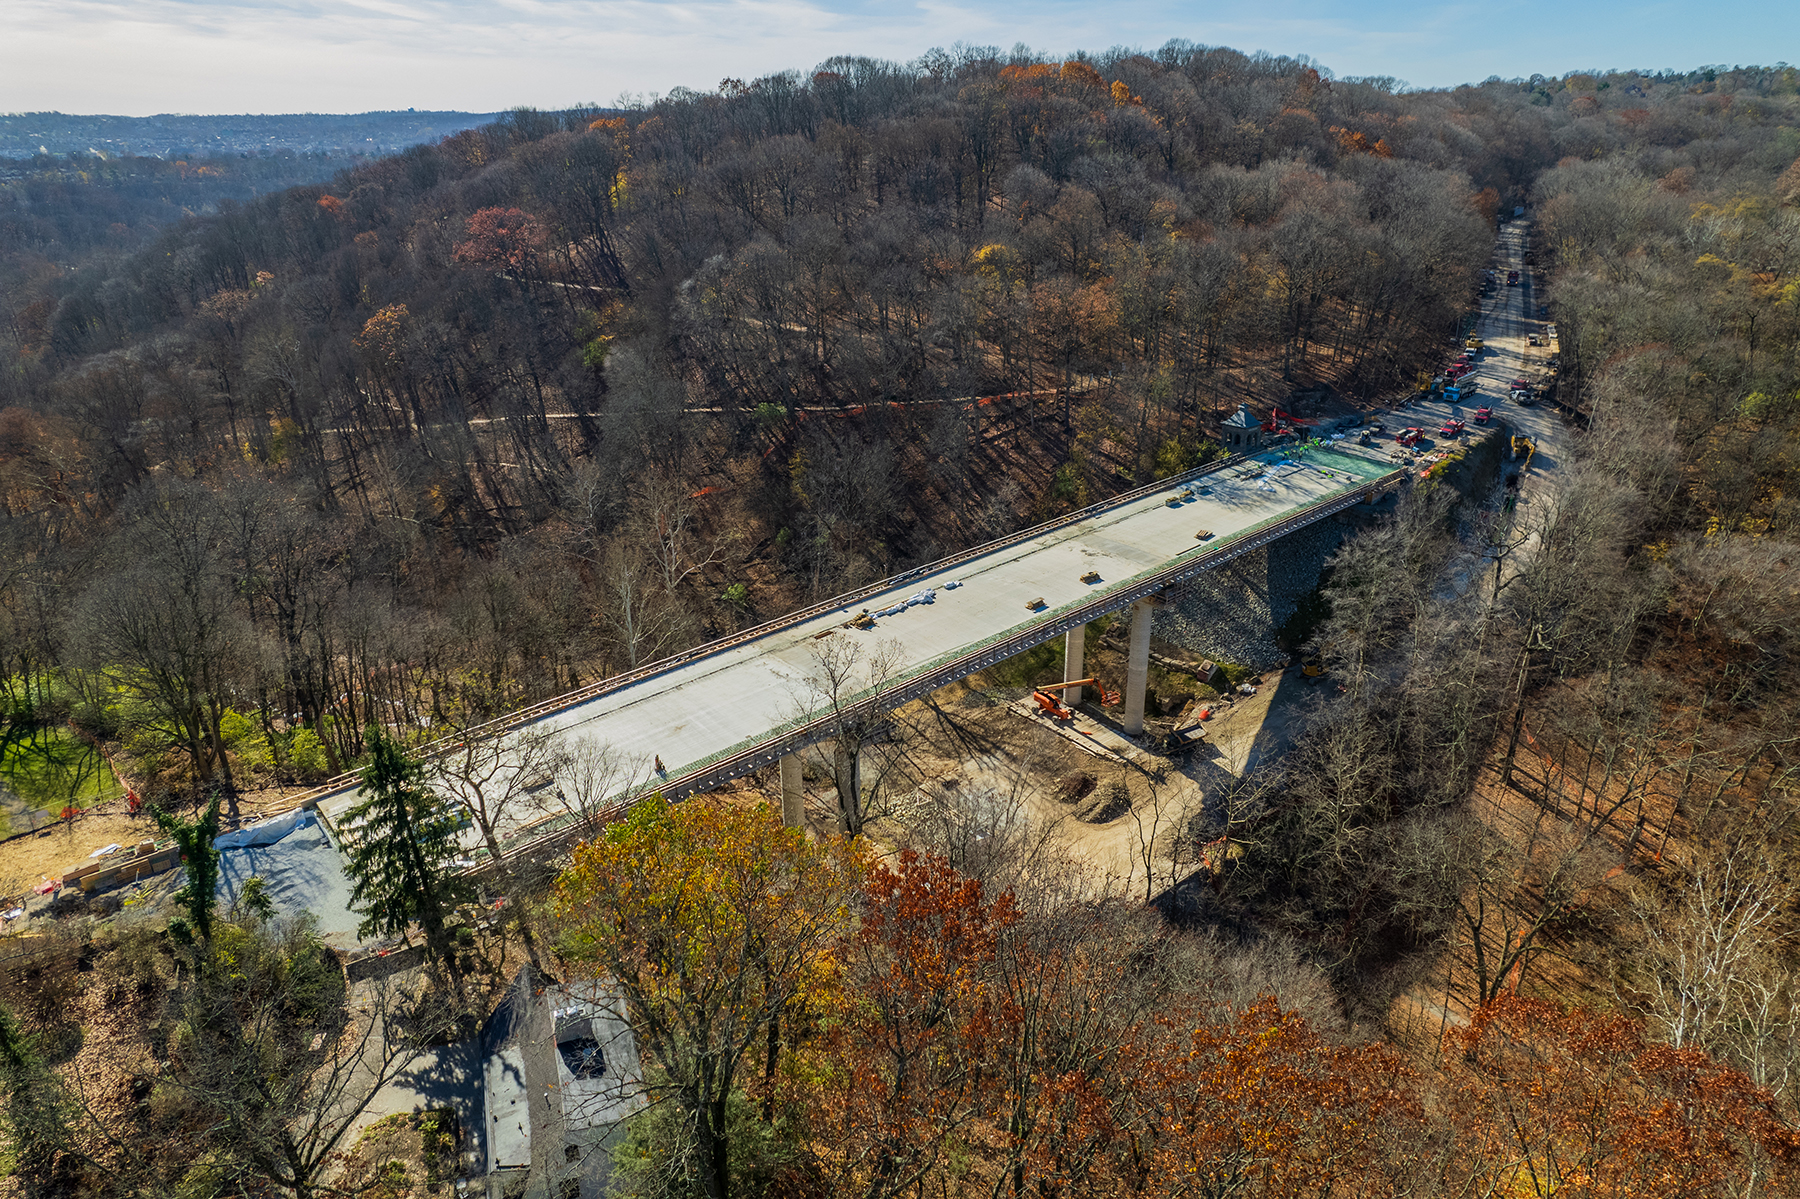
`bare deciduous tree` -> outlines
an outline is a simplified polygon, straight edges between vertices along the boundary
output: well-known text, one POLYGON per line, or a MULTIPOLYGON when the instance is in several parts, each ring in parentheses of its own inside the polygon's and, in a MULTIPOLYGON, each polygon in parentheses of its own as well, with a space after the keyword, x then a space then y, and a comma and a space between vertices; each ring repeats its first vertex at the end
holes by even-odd
POLYGON ((333 958, 304 923, 232 926, 233 968, 228 971, 204 964, 192 974, 176 1004, 180 1022, 170 1053, 167 1085, 202 1118, 216 1122, 215 1141, 220 1165, 238 1185, 272 1186, 302 1199, 326 1192, 325 1175, 378 1091, 408 1070, 447 1024, 445 1014, 411 999, 397 977, 350 986, 333 958))
POLYGON ((855 837, 877 813, 876 800, 880 793, 880 776, 874 788, 865 790, 862 774, 861 751, 883 731, 887 714, 866 706, 864 701, 896 682, 905 656, 899 643, 888 639, 868 645, 854 636, 835 635, 809 645, 812 666, 805 679, 806 692, 798 718, 828 716, 835 745, 835 778, 839 799, 841 831, 855 837))
POLYGON ((1699 1048, 1745 1070, 1757 1084, 1785 1097, 1800 1066, 1800 1021, 1796 1020, 1791 953, 1797 938, 1792 911, 1798 891, 1757 830, 1716 849, 1707 849, 1692 871, 1676 877, 1668 889, 1635 892, 1631 903, 1642 927, 1644 953, 1624 962, 1620 990, 1676 1048, 1699 1048))
POLYGON ((554 729, 537 724, 497 735, 482 735, 479 730, 464 730, 455 748, 431 763, 442 793, 466 810, 480 834, 504 889, 512 901, 510 907, 533 965, 542 968, 531 920, 518 892, 523 882, 517 861, 506 854, 503 841, 559 809, 552 788, 566 756, 554 729))
POLYGON ((655 778, 650 754, 629 754, 592 737, 571 737, 564 742, 556 760, 554 798, 572 817, 578 840, 588 840, 598 836, 633 803, 654 791, 655 778))

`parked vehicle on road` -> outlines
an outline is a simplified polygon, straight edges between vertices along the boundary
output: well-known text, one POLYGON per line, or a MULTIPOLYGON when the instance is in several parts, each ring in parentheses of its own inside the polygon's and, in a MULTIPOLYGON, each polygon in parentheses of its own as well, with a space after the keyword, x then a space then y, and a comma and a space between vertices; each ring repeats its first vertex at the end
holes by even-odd
POLYGON ((1492 415, 1491 408, 1483 406, 1477 409, 1474 415, 1474 420, 1476 424, 1484 425, 1488 423, 1492 415))

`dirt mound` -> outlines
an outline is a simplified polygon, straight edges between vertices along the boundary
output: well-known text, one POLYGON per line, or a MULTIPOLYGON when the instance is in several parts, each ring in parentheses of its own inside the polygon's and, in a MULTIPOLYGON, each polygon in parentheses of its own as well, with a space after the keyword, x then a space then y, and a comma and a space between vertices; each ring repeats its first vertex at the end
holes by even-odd
POLYGON ((1116 783, 1097 795, 1076 812, 1077 818, 1085 823, 1096 824, 1110 823, 1126 814, 1132 806, 1128 788, 1122 783, 1116 783))
POLYGON ((1056 799, 1063 804, 1074 804, 1087 797, 1096 788, 1097 780, 1093 774, 1083 771, 1075 771, 1064 776, 1059 780, 1054 793, 1056 799))

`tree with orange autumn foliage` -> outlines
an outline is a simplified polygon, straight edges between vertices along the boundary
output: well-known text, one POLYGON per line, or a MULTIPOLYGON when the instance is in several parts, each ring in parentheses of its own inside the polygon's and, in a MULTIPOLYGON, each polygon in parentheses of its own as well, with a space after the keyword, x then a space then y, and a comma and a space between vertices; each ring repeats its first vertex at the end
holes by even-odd
POLYGON ((353 339, 353 344, 367 353, 378 363, 386 365, 398 364, 410 314, 404 302, 382 307, 365 322, 363 327, 353 339))
POLYGON ((1123 1060, 1152 1010, 1172 998, 1138 972, 1157 956, 1164 930, 1137 905, 1093 902, 1039 892, 1036 910, 1009 927, 997 940, 990 976, 999 1007, 995 1035, 985 1043, 984 1069, 992 1073, 997 1094, 991 1108, 989 1136, 996 1167, 1012 1197, 1065 1192, 1098 1169, 1121 1135, 1122 1080, 1132 1076, 1123 1060))
POLYGON ((1120 1066, 1132 1080, 1134 1125, 1118 1164, 1125 1180, 1144 1196, 1396 1195, 1428 1165, 1430 1139, 1416 1077, 1396 1051, 1378 1044, 1351 1047, 1329 1044, 1301 1017, 1266 996, 1237 1013, 1159 1016, 1120 1066))
POLYGON ((1498 192, 1489 186, 1472 196, 1470 203, 1486 222, 1492 223, 1497 219, 1500 205, 1500 198, 1498 192))
POLYGON ((1800 1136, 1784 1122, 1769 1096, 1740 1072, 1701 1053, 1646 1041, 1640 1024, 1622 1016, 1561 1007, 1544 1001, 1504 996, 1481 1008, 1467 1026, 1447 1035, 1443 1105, 1453 1141, 1444 1184, 1452 1193, 1593 1196, 1667 1196, 1671 1199, 1781 1192, 1796 1181, 1800 1136))
POLYGON ((509 270, 526 270, 533 267, 548 241, 547 234, 537 219, 518 208, 489 207, 479 210, 467 219, 468 239, 456 245, 453 255, 456 261, 497 267, 509 270))
POLYGON ((1109 94, 1115 107, 1145 107, 1144 102, 1141 96, 1134 94, 1125 82, 1118 80, 1111 85, 1109 94))
POLYGON ((1341 149, 1346 154, 1368 154, 1383 158, 1393 158, 1393 152, 1384 139, 1378 138, 1372 141, 1366 134, 1333 125, 1329 131, 1336 135, 1341 149))
POLYGON ((980 883, 957 872, 946 860, 906 850, 895 867, 875 865, 864 887, 862 921, 845 952, 846 1009, 832 1048, 840 1064, 833 1121, 838 1137, 833 1155, 839 1193, 874 1199, 908 1193, 941 1167, 948 1143, 981 1117, 994 1097, 983 1070, 984 1048, 1002 1012, 986 978, 999 934, 1018 919, 1011 893, 986 901, 980 883))
POLYGON ((784 1031, 791 1041, 808 1009, 836 988, 835 948, 851 925, 851 899, 865 868, 858 851, 841 838, 817 843, 800 830, 785 828, 764 804, 751 808, 698 801, 671 806, 658 795, 640 804, 601 838, 577 847, 572 865, 557 881, 558 916, 568 924, 560 949, 579 973, 609 981, 648 1067, 644 1085, 652 1101, 673 1106, 691 1138, 700 1188, 710 1199, 727 1199, 732 1191, 732 1150, 728 1114, 747 1069, 760 1058, 765 1076, 773 1074, 784 1031))
POLYGON ((1104 79, 1094 67, 1088 63, 1077 59, 1073 59, 1064 62, 1061 66, 1059 74, 1063 82, 1082 87, 1103 89, 1107 86, 1104 79))

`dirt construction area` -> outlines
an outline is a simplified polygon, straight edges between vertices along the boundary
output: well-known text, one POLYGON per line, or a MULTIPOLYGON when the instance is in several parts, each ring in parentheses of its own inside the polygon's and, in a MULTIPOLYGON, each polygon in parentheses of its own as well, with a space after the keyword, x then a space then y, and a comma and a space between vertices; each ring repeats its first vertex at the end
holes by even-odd
MULTIPOLYGON (((1263 675, 1252 694, 1209 704, 1216 714, 1199 723, 1206 736, 1186 752, 1167 756, 1124 736, 1110 719, 1085 704, 1070 721, 1045 716, 1022 687, 990 688, 976 675, 893 713, 886 737, 863 753, 862 784, 872 816, 871 839, 894 850, 910 847, 944 854, 956 863, 974 865, 1000 856, 1057 866, 1084 889, 1150 899, 1196 868, 1200 844, 1219 833, 1234 786, 1253 766, 1285 751, 1308 711, 1334 690, 1328 682, 1306 679, 1298 667, 1263 675)), ((808 824, 819 834, 838 829, 837 799, 829 744, 806 751, 808 824)), ((778 783, 771 774, 759 786, 768 802, 778 803, 778 783)))
MULTIPOLYGON (((114 845, 128 849, 146 839, 165 840, 148 811, 133 816, 123 798, 88 808, 75 821, 59 822, 38 831, 0 841, 0 912, 22 905, 34 888, 72 868, 93 861, 96 853, 114 845)), ((277 791, 244 793, 238 801, 245 820, 261 812, 278 810, 283 804, 277 791)))

